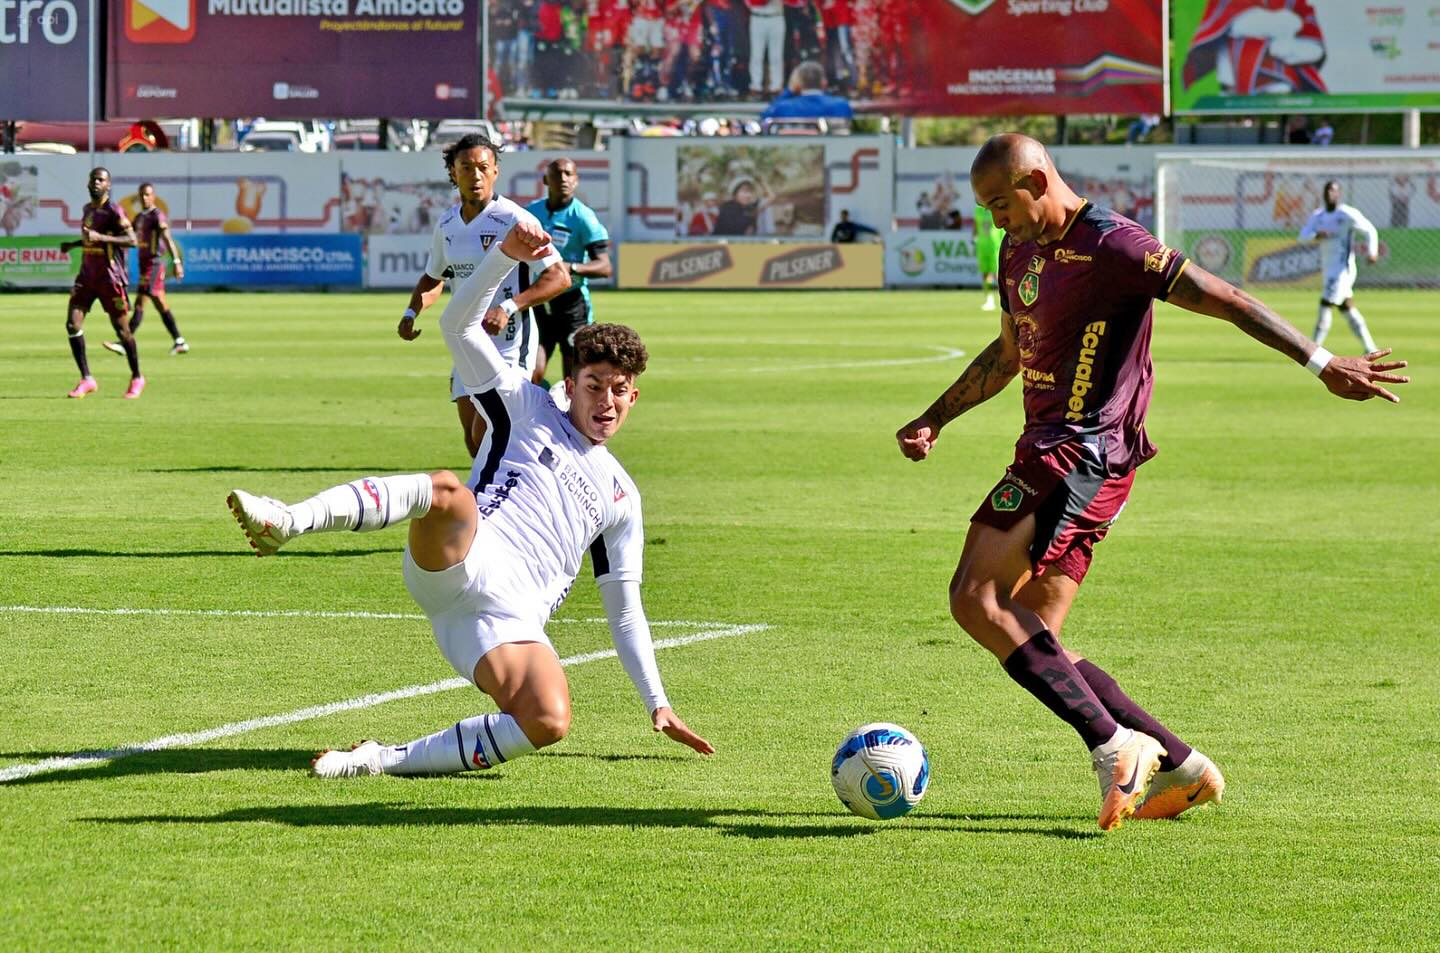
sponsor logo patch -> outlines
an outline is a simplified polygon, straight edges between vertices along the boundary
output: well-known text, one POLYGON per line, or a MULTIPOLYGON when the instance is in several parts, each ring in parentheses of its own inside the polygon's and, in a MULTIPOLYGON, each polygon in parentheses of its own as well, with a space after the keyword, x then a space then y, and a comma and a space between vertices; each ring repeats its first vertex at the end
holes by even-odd
POLYGON ((1020 281, 1018 287, 1018 294, 1025 307, 1033 306, 1038 297, 1039 289, 1039 276, 1033 272, 1027 272, 1020 281))
POLYGON ((1093 256, 1089 255, 1080 254, 1065 248, 1059 248, 1055 250, 1054 259, 1057 263, 1084 263, 1094 261, 1093 256))
POLYGON ((1164 273, 1174 253, 1173 249, 1163 245, 1156 252, 1146 253, 1144 257, 1144 271, 1149 272, 1164 273))
POLYGON ((1038 275, 1042 272, 1045 264, 1045 259, 1039 256, 1032 256, 1028 271, 1038 275))
POLYGON ((1018 509, 1024 497, 1024 493, 1012 483, 1007 482, 1001 486, 993 493, 990 501, 993 509, 1000 512, 1012 512, 1018 509))
POLYGON ((623 499, 626 498, 627 494, 625 490, 619 482, 618 478, 614 478, 613 491, 613 502, 618 502, 623 499))

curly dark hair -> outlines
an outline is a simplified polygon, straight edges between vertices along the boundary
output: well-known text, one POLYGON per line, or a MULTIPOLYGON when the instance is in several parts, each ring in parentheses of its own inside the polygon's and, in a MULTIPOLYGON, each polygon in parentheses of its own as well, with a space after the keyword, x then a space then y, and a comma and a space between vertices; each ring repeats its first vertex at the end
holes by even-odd
POLYGON ((447 172, 453 173, 453 168, 459 154, 474 148, 481 147, 488 149, 498 164, 500 155, 500 146, 481 133, 468 133, 444 149, 442 154, 447 172))
POLYGON ((638 377, 647 367, 648 353, 637 332, 623 324, 601 323, 583 327, 575 334, 574 345, 576 352, 575 371, 577 375, 580 368, 593 364, 607 362, 629 375, 638 377))

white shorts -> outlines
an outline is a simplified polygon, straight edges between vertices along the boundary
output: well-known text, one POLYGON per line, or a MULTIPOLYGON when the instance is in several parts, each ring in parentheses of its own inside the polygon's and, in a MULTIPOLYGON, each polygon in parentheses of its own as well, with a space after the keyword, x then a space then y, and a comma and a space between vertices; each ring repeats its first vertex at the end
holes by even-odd
POLYGON ((1326 275, 1321 297, 1325 301, 1332 304, 1342 304, 1353 295, 1354 284, 1357 274, 1354 268, 1335 274, 1326 275))
POLYGON ((486 654, 503 643, 538 642, 555 651, 543 628, 543 600, 514 573, 515 559, 498 545, 482 523, 462 563, 434 573, 417 566, 406 547, 402 565, 407 589, 429 619, 439 649, 458 674, 473 683, 476 663, 486 654))
POLYGON ((663 49, 665 45, 662 20, 658 18, 641 17, 637 16, 630 23, 627 38, 628 45, 635 48, 646 48, 654 50, 663 49))

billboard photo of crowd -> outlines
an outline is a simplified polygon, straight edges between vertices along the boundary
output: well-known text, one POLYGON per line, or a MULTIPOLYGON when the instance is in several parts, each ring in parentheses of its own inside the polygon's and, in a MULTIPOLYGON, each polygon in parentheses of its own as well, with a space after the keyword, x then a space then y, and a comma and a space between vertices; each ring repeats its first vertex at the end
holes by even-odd
POLYGON ((767 101, 780 94, 797 64, 812 60, 824 66, 828 90, 860 101, 902 97, 908 83, 900 55, 912 18, 906 14, 916 0, 489 0, 486 25, 492 78, 502 100, 531 101, 575 99, 667 103, 767 101))
POLYGON ((818 237, 823 235, 826 220, 823 146, 762 146, 714 147, 699 145, 677 149, 677 236, 682 237, 818 237))

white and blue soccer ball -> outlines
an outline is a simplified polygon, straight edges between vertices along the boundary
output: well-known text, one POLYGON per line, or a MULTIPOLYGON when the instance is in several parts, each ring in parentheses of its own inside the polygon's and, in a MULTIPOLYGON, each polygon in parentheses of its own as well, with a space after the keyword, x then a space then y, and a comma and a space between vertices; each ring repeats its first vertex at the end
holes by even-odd
POLYGON ((909 813, 924 795, 931 777, 927 750, 911 732, 895 724, 879 722, 861 726, 846 736, 837 749, 832 763, 831 780, 839 800, 854 814, 875 820, 892 819, 909 813))

